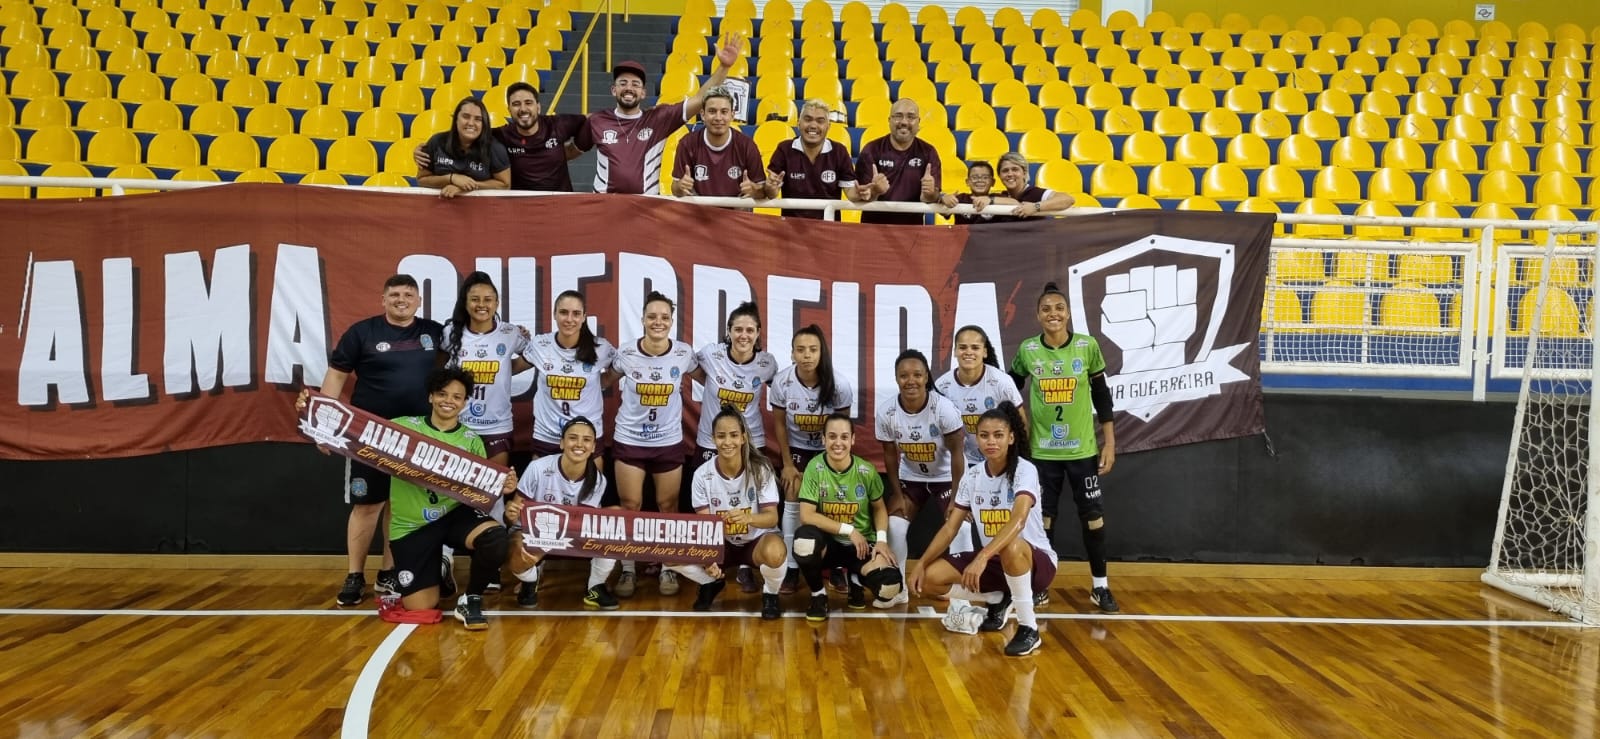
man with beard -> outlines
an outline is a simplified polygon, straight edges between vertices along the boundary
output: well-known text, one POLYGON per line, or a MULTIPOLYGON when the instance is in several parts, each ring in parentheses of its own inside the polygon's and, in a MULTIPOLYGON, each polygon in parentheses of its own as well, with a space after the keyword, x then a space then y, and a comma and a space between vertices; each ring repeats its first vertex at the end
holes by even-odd
MULTIPOLYGON (((890 120, 890 134, 863 145, 857 159, 855 176, 858 182, 858 199, 866 201, 934 203, 940 199, 941 164, 937 150, 931 145, 917 137, 920 127, 920 110, 915 100, 901 99, 892 104, 890 120)), ((920 225, 925 223, 925 215, 920 213, 898 213, 864 212, 861 223, 920 225)))
MULTIPOLYGON (((520 190, 569 192, 573 190, 567 161, 580 153, 570 142, 587 120, 586 116, 576 114, 542 115, 538 92, 532 85, 525 82, 516 82, 507 88, 508 123, 492 130, 493 137, 505 146, 510 156, 512 178, 511 189, 520 190)), ((418 146, 413 156, 420 168, 430 168, 431 161, 424 147, 418 146)))
MULTIPOLYGON (((648 77, 643 65, 635 61, 622 61, 614 68, 612 92, 616 103, 615 110, 592 112, 574 140, 577 148, 584 151, 598 146, 593 190, 598 193, 639 194, 659 194, 661 165, 668 136, 701 112, 703 99, 701 94, 692 95, 683 102, 642 109, 648 77)), ((722 86, 729 70, 738 60, 744 39, 743 34, 732 34, 717 54, 718 66, 703 88, 702 92, 722 86)))
MULTIPOLYGON (((773 152, 767 167, 767 178, 764 186, 769 197, 803 198, 837 200, 843 192, 852 202, 860 202, 853 161, 846 147, 837 144, 828 138, 831 110, 827 103, 819 99, 806 100, 800 110, 799 136, 780 144, 773 152)), ((786 217, 821 219, 824 213, 819 210, 785 210, 781 214, 786 217)))
POLYGON ((765 189, 758 181, 763 180, 759 148, 749 136, 731 126, 733 118, 733 97, 724 87, 707 89, 702 98, 701 118, 705 124, 700 131, 690 133, 679 141, 673 168, 672 194, 677 197, 693 196, 765 198, 765 189))

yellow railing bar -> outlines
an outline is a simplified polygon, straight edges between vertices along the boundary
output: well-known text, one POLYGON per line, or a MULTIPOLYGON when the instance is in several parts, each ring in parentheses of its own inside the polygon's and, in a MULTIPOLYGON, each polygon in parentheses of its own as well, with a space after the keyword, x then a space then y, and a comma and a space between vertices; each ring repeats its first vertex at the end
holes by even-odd
MULTIPOLYGON (((548 112, 554 114, 564 91, 574 71, 579 70, 582 76, 580 82, 580 94, 585 102, 588 98, 588 78, 589 40, 602 15, 598 12, 591 20, 579 42, 574 58, 563 76, 551 101, 548 112)), ((602 12, 606 19, 606 59, 607 69, 612 69, 611 46, 611 32, 612 0, 605 0, 602 12)))

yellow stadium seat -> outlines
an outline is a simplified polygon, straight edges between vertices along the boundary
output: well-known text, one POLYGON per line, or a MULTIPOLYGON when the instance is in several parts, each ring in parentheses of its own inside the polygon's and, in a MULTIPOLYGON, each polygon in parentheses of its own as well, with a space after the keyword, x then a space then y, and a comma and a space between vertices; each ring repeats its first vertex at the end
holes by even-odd
POLYGON ((1272 110, 1283 114, 1298 115, 1306 113, 1309 107, 1305 94, 1298 89, 1286 87, 1275 91, 1271 95, 1268 102, 1268 107, 1272 110))
POLYGON ((1375 167, 1375 154, 1370 143, 1363 139, 1346 136, 1335 141, 1329 155, 1329 163, 1351 169, 1371 169, 1375 167))
POLYGON ((293 108, 308 109, 323 104, 321 87, 314 81, 304 78, 293 78, 279 83, 274 95, 274 103, 281 106, 293 108))
POLYGON ((1305 182, 1297 169, 1291 166, 1278 164, 1265 167, 1258 176, 1256 186, 1256 194, 1261 197, 1276 201, 1297 202, 1306 199, 1305 182))
POLYGON ((1153 82, 1159 86, 1171 89, 1179 89, 1192 82, 1192 75, 1190 71, 1176 64, 1166 64, 1156 69, 1153 82))
POLYGON ((339 173, 327 170, 316 170, 302 176, 299 181, 299 184, 310 185, 344 185, 348 184, 344 177, 339 173))
POLYGON ((1490 170, 1502 170, 1519 173, 1531 171, 1530 159, 1527 150, 1521 145, 1507 141, 1501 141, 1490 146, 1484 158, 1483 169, 1490 170))
POLYGON ((1444 138, 1460 140, 1469 143, 1482 143, 1487 141, 1487 133, 1481 121, 1471 116, 1458 114, 1450 118, 1445 125, 1444 138))
MULTIPOLYGON (((92 188, 72 187, 37 187, 35 191, 35 197, 40 199, 53 198, 90 198, 96 196, 96 190, 92 188)), ((91 176, 89 171, 81 164, 69 162, 58 162, 47 167, 40 175, 46 177, 69 177, 86 178, 91 176)))
POLYGON ((1528 119, 1515 117, 1503 117, 1494 126, 1493 141, 1509 141, 1524 145, 1530 145, 1536 143, 1536 138, 1532 124, 1528 119))
POLYGON ((1057 159, 1042 163, 1039 168, 1036 179, 1039 186, 1055 192, 1078 193, 1083 191, 1081 174, 1076 164, 1062 159, 1057 159))
POLYGON ((1331 281, 1314 293, 1311 302, 1311 322, 1323 330, 1344 331, 1362 331, 1370 324, 1369 294, 1346 283, 1331 281))
POLYGON ((294 121, 287 109, 282 106, 274 104, 263 104, 252 109, 245 119, 244 131, 250 134, 266 136, 271 136, 294 133, 294 121))
POLYGON ((179 129, 183 128, 183 115, 176 105, 165 101, 149 101, 141 104, 135 111, 131 125, 133 130, 154 132, 179 129))
MULTIPOLYGON (((1353 226, 1353 236, 1358 239, 1393 240, 1405 240, 1404 228, 1399 226, 1358 225, 1353 226)), ((1391 202, 1369 199, 1357 208, 1355 215, 1363 217, 1400 217, 1401 213, 1391 202)), ((1339 258, 1337 256, 1335 264, 1336 276, 1339 272, 1339 258)), ((1387 260, 1387 255, 1378 255, 1379 259, 1387 260)), ((1387 272, 1387 268, 1383 267, 1383 272, 1387 272)), ((1341 252, 1340 257, 1346 255, 1341 252)))
POLYGON ((1068 153, 1068 158, 1075 163, 1099 163, 1111 161, 1116 159, 1111 141, 1104 133, 1093 130, 1087 130, 1075 134, 1069 144, 1068 153))
MULTIPOLYGON (((1426 200, 1411 214, 1416 218, 1430 218, 1439 219, 1460 217, 1460 213, 1453 205, 1435 200, 1425 194, 1426 200)), ((1412 237, 1417 240, 1458 242, 1464 239, 1463 231, 1458 228, 1427 227, 1419 226, 1412 229, 1412 237)), ((1470 193, 1464 201, 1470 201, 1470 193)), ((1429 191, 1425 182, 1425 193, 1429 191)))
POLYGON ((307 137, 292 134, 280 136, 270 145, 266 157, 266 166, 280 172, 306 173, 319 169, 319 154, 314 143, 307 137))
MULTIPOLYGON (((110 128, 125 128, 128 123, 128 116, 125 107, 119 102, 108 97, 97 97, 85 101, 78 111, 76 121, 76 127, 83 130, 98 131, 110 128)), ((7 130, 11 119, 8 109, 0 109, 0 130, 7 130)), ((0 150, 0 158, 4 158, 4 152, 0 150)))
POLYGON ((1268 146, 1260 136, 1248 133, 1243 133, 1234 137, 1226 147, 1225 158, 1227 162, 1242 168, 1263 168, 1271 165, 1271 152, 1268 146))
POLYGON ((1335 116, 1352 116, 1355 112, 1355 105, 1350 94, 1340 89, 1329 89, 1319 93, 1316 97, 1314 109, 1335 116))
POLYGON ((1361 199, 1360 184, 1352 172, 1345 168, 1330 165, 1319 170, 1313 180, 1313 192, 1315 197, 1336 201, 1357 201, 1361 199))
POLYGON ((207 149, 205 164, 210 168, 243 172, 258 167, 261 163, 261 153, 254 137, 243 133, 229 133, 217 136, 210 143, 207 149))
POLYGON ((1123 104, 1123 97, 1121 89, 1107 82, 1092 83, 1085 91, 1082 104, 1093 110, 1105 110, 1115 106, 1123 104))
MULTIPOLYGON (((1557 142, 1543 146, 1538 155, 1537 171, 1541 173, 1558 172, 1574 175, 1582 174, 1581 157, 1576 148, 1566 143, 1557 142)), ((1504 142, 1494 146, 1510 145, 1504 142)), ((1596 155, 1591 153, 1591 160, 1596 155)))
POLYGON ((221 182, 221 178, 211 169, 203 166, 193 165, 180 168, 173 174, 172 179, 176 181, 221 182))
POLYGON ((998 130, 993 128, 974 130, 968 136, 962 158, 969 161, 974 160, 993 161, 1010 149, 1009 141, 1005 135, 998 130))
POLYGON ((1382 149, 1379 162, 1381 166, 1413 171, 1425 170, 1429 167, 1424 150, 1417 141, 1403 138, 1397 138, 1387 142, 1382 149))
POLYGON ((44 67, 26 67, 18 70, 12 78, 8 90, 10 96, 16 98, 28 98, 55 97, 61 94, 61 85, 56 75, 51 69, 44 67))
POLYGON ((1149 174, 1148 195, 1160 199, 1179 199, 1188 198, 1196 195, 1195 175, 1188 166, 1172 162, 1163 162, 1155 166, 1149 174))
POLYGON ((1217 108, 1202 114, 1200 125, 1200 131, 1206 135, 1218 138, 1229 138, 1238 135, 1242 132, 1242 124, 1238 114, 1233 111, 1223 108, 1217 108))
MULTIPOLYGON (((123 41, 110 50, 104 62, 104 71, 109 74, 123 74, 139 71, 148 72, 152 70, 152 64, 148 56, 143 50, 136 47, 133 41, 123 41)), ((17 52, 7 55, 8 60, 17 52)), ((107 36, 107 32, 102 32, 101 37, 107 36)))
POLYGON ((1201 195, 1218 200, 1242 200, 1249 196, 1249 181, 1239 166, 1227 163, 1219 163, 1208 168, 1202 177, 1201 184, 1201 195))
POLYGON ((1393 168, 1382 168, 1375 171, 1369 180, 1367 197, 1372 200, 1380 200, 1392 203, 1412 203, 1418 201, 1415 183, 1409 171, 1393 168))
POLYGON ((1218 162, 1218 151, 1215 140, 1209 136, 1193 132, 1182 134, 1174 144, 1172 156, 1173 161, 1189 165, 1208 166, 1218 162))
POLYGON ((1546 291, 1544 311, 1538 311, 1539 290, 1529 290, 1519 299, 1518 324, 1509 328, 1509 334, 1516 336, 1528 335, 1532 327, 1532 320, 1535 315, 1539 316, 1539 332, 1541 336, 1556 338, 1575 338, 1583 336, 1581 328, 1580 313, 1575 302, 1565 289, 1552 287, 1546 291))
POLYGON ((328 104, 341 109, 355 112, 364 111, 373 107, 374 99, 371 88, 365 83, 351 79, 341 79, 333 83, 327 92, 328 104))
POLYGON ((198 165, 200 161, 200 151, 198 143, 189 132, 178 130, 159 131, 147 144, 144 163, 154 167, 180 168, 198 165))
POLYGON ((327 153, 327 169, 343 174, 354 175, 371 175, 377 172, 377 156, 371 143, 362 138, 348 137, 333 141, 327 153))
POLYGON ((193 132, 211 135, 238 131, 240 124, 239 117, 233 106, 222 102, 212 102, 199 105, 190 114, 187 129, 193 132))
POLYGON ((1091 173, 1090 193, 1099 198, 1123 198, 1139 194, 1137 177, 1131 167, 1123 162, 1112 161, 1099 164, 1091 173))
MULTIPOLYGON (((1277 204, 1270 200, 1260 197, 1252 197, 1239 201, 1235 208, 1235 212, 1254 213, 1264 213, 1281 214, 1282 211, 1277 204)), ((1274 233, 1280 237, 1286 234, 1286 226, 1280 222, 1274 225, 1274 233)), ((1320 265, 1320 258, 1317 263, 1320 265)))
POLYGON ((1224 97, 1223 106, 1229 110, 1242 113, 1256 113, 1262 111, 1262 96, 1261 91, 1250 87, 1239 86, 1228 90, 1224 97))
POLYGON ((56 97, 44 97, 30 100, 22 108, 17 122, 20 126, 28 128, 39 128, 52 125, 65 125, 70 124, 72 117, 70 108, 64 100, 56 97))
POLYGON ((393 111, 382 109, 372 109, 362 113, 356 122, 353 135, 371 140, 382 141, 393 141, 404 137, 404 125, 398 114, 393 111))
MULTIPOLYGON (((1293 229, 1296 236, 1303 238, 1346 238, 1345 227, 1336 225, 1297 224, 1293 229)), ((1331 200, 1313 197, 1305 200, 1295 207, 1294 212, 1298 214, 1337 215, 1341 213, 1339 207, 1331 200)))
POLYGON ((1321 148, 1317 141, 1303 134, 1294 134, 1283 139, 1278 145, 1276 162, 1280 164, 1309 169, 1320 167, 1323 163, 1321 148))
POLYGON ((1570 207, 1578 207, 1584 205, 1583 193, 1577 180, 1564 172, 1554 171, 1541 174, 1535 182, 1533 203, 1540 205, 1560 205, 1570 207))
MULTIPOLYGON (((115 166, 137 164, 142 161, 141 145, 137 137, 130 131, 123 129, 108 129, 96 133, 90 141, 83 161, 94 164, 115 166)), ((57 157, 56 160, 79 161, 75 155, 70 157, 57 157)), ((37 158, 31 148, 33 142, 30 140, 30 158, 37 158)), ((36 140, 46 129, 34 135, 36 140)), ((76 146, 75 135, 72 146, 76 146)))
POLYGON ((344 112, 332 106, 320 105, 307 110, 300 119, 298 130, 301 134, 315 138, 337 139, 349 134, 349 123, 344 112))
POLYGON ((1005 129, 1009 131, 1025 131, 1049 126, 1044 110, 1031 103, 1022 102, 1011 106, 1007 111, 1004 122, 1005 129))
POLYGON ((1364 97, 1361 104, 1361 110, 1388 117, 1398 117, 1401 113, 1400 101, 1391 93, 1384 91, 1373 91, 1364 97))
POLYGON ((1200 84, 1191 84, 1182 86, 1177 97, 1177 106, 1183 110, 1202 113, 1214 109, 1216 105, 1216 91, 1210 87, 1200 84))
POLYGON ((1338 119, 1333 115, 1323 110, 1312 110, 1301 117, 1298 134, 1317 140, 1332 140, 1340 137, 1340 125, 1338 119))
POLYGON ((1409 113, 1399 119, 1396 125, 1395 134, 1396 138, 1406 138, 1425 143, 1439 141, 1439 132, 1437 124, 1432 118, 1416 113, 1409 113))
POLYGON ((1052 128, 1056 133, 1073 134, 1084 131, 1095 130, 1095 123, 1092 112, 1086 107, 1077 104, 1063 105, 1056 115, 1052 128))
POLYGON ((1135 63, 1141 68, 1147 70, 1156 70, 1172 64, 1172 55, 1166 48, 1156 45, 1150 45, 1141 49, 1135 59, 1135 63))
POLYGON ((1130 99, 1130 105, 1139 110, 1157 110, 1167 107, 1171 104, 1171 100, 1166 89, 1148 83, 1137 85, 1133 90, 1130 99))
POLYGON ((1166 162, 1168 158, 1165 142, 1158 135, 1145 131, 1139 131, 1133 133, 1126 138, 1123 145, 1121 161, 1131 164, 1140 165, 1148 165, 1166 162))
MULTIPOLYGON (((117 167, 107 176, 112 179, 131 180, 153 180, 160 179, 146 166, 139 164, 128 164, 117 167)), ((123 188, 123 194, 128 195, 153 193, 157 190, 133 188, 123 188)))
POLYGON ((1479 180, 1477 201, 1487 203, 1496 203, 1504 205, 1522 205, 1530 202, 1527 188, 1519 176, 1509 171, 1489 171, 1479 180))
POLYGON ((1421 288, 1386 292, 1381 296, 1379 306, 1379 326, 1384 330, 1397 333, 1419 333, 1430 335, 1441 327, 1439 298, 1433 293, 1421 288))
POLYGON ((1051 130, 1042 128, 1037 128, 1026 131, 1022 136, 1017 149, 1029 162, 1044 162, 1061 159, 1063 155, 1063 151, 1059 136, 1051 130))
POLYGON ((1275 332, 1303 331, 1303 314, 1300 298, 1293 289, 1268 289, 1263 301, 1262 328, 1275 332))
POLYGON ((1102 130, 1109 135, 1126 135, 1144 130, 1144 120, 1142 114, 1131 106, 1123 105, 1117 105, 1107 110, 1102 120, 1102 130))
POLYGON ((1055 63, 1060 67, 1067 69, 1066 81, 1072 85, 1086 88, 1093 84, 1105 82, 1106 78, 1104 71, 1090 61, 1071 61, 1062 57, 1066 55, 1058 51, 1055 57, 1055 63))

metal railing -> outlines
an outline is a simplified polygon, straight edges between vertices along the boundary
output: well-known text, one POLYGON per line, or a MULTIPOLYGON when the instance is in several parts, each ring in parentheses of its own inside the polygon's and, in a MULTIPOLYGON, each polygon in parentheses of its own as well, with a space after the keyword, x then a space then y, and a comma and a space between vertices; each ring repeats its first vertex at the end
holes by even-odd
MULTIPOLYGON (((550 99, 547 112, 553 114, 557 112, 557 106, 575 70, 579 73, 580 95, 580 109, 589 97, 589 72, 590 38, 603 15, 605 22, 605 70, 613 69, 612 49, 613 13, 613 0, 604 0, 600 10, 593 15, 579 42, 556 90, 550 99)), ((627 0, 623 0, 622 19, 627 22, 630 16, 627 0)))

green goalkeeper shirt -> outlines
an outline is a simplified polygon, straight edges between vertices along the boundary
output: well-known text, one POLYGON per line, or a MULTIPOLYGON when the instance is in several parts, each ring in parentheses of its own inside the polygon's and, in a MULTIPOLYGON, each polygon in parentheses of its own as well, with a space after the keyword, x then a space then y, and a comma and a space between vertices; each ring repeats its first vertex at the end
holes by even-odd
POLYGON ((1075 460, 1095 457, 1098 453, 1095 413, 1091 397, 1089 377, 1105 372, 1106 367, 1098 342, 1090 335, 1072 333, 1064 346, 1050 347, 1039 334, 1023 341, 1011 365, 1011 374, 1030 378, 1027 398, 1031 454, 1035 460, 1075 460))
MULTIPOLYGON (((855 454, 844 472, 835 471, 828 463, 826 454, 819 454, 805 468, 798 499, 813 503, 822 514, 838 522, 850 524, 870 543, 877 543, 871 503, 882 499, 884 490, 882 479, 874 466, 855 454)), ((834 536, 840 542, 849 542, 849 536, 834 536)))
MULTIPOLYGON (((399 478, 391 480, 390 496, 391 516, 389 535, 391 541, 399 539, 438 519, 459 505, 458 501, 399 478)), ((442 446, 446 445, 464 450, 480 457, 485 456, 485 448, 481 438, 463 423, 459 423, 453 430, 446 432, 432 426, 427 417, 411 416, 392 419, 393 423, 440 442, 442 446)))

